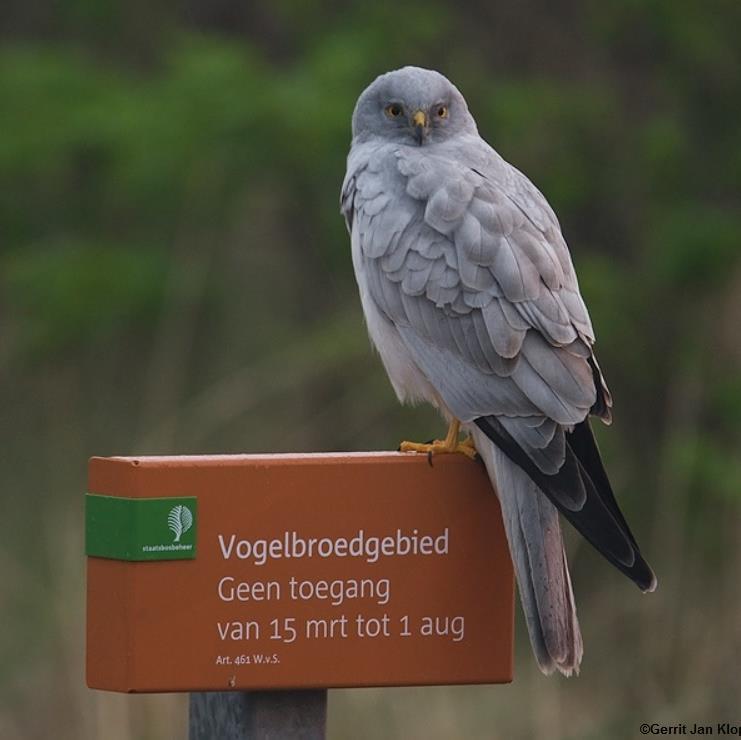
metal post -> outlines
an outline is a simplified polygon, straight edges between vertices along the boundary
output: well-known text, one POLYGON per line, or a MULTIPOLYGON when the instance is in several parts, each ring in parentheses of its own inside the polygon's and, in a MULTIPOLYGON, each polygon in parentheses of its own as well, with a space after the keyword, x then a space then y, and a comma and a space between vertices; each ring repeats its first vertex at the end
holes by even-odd
POLYGON ((189 740, 326 740, 327 690, 283 690, 278 691, 230 692, 214 692, 192 693, 190 697, 189 724, 189 740))

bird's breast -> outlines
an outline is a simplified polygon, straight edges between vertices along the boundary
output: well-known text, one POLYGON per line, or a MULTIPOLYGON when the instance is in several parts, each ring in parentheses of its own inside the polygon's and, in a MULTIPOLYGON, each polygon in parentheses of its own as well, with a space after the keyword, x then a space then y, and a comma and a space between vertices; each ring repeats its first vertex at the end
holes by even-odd
POLYGON ((370 339, 380 356, 390 381, 399 400, 404 403, 413 403, 424 400, 440 408, 441 402, 436 391, 416 364, 409 350, 403 341, 393 321, 383 314, 377 305, 369 290, 366 265, 359 233, 355 224, 351 236, 353 264, 366 323, 370 339))

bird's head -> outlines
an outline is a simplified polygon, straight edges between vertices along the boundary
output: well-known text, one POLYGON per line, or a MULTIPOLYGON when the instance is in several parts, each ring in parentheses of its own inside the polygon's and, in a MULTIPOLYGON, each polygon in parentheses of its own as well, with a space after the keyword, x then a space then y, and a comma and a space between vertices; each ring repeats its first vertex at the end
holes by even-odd
POLYGON ((462 133, 476 133, 476 125, 460 92, 446 77, 436 71, 408 66, 380 76, 363 91, 356 105, 352 121, 353 139, 360 141, 376 138, 411 145, 422 145, 441 142, 462 133))

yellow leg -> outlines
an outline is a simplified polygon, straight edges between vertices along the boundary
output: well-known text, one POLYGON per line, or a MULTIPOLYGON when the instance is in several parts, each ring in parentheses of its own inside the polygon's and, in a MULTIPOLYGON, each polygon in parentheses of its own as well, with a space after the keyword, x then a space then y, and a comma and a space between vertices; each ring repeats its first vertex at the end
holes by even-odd
POLYGON ((430 455, 440 454, 461 453, 472 459, 476 457, 476 450, 470 435, 463 442, 459 442, 460 422, 455 418, 449 426, 445 440, 435 440, 430 443, 418 443, 406 441, 402 441, 399 447, 400 451, 405 452, 413 452, 424 453, 430 455))

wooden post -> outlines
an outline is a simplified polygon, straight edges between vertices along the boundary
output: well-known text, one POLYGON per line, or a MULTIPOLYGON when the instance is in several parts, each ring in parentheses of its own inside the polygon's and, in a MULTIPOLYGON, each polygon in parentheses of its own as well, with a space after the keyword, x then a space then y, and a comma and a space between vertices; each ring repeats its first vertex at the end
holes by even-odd
POLYGON ((283 740, 321 740, 325 739, 327 690, 284 690, 280 691, 231 692, 214 692, 192 693, 190 697, 189 728, 189 740, 283 740))

